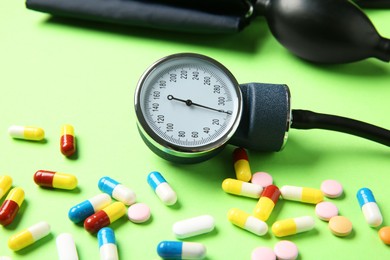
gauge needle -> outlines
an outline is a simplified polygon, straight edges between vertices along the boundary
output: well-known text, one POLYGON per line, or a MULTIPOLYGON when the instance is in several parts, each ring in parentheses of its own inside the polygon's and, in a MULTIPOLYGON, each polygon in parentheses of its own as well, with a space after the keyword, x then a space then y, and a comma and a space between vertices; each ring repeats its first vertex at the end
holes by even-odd
POLYGON ((171 95, 168 95, 167 98, 169 100, 174 100, 179 101, 184 103, 188 106, 194 105, 195 106, 201 107, 207 109, 219 112, 224 113, 231 115, 233 113, 230 111, 226 111, 219 109, 217 109, 206 106, 192 102, 193 101, 189 99, 185 100, 177 98, 171 95))

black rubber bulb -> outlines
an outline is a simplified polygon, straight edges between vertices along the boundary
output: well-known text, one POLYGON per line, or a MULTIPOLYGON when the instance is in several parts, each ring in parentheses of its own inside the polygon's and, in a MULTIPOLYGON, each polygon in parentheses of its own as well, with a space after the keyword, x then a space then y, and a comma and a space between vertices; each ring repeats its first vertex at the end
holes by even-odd
POLYGON ((258 0, 256 3, 256 11, 258 15, 264 15, 271 31, 277 40, 289 50, 296 55, 302 58, 313 62, 324 63, 343 63, 356 61, 371 57, 377 58, 383 61, 389 62, 390 58, 390 40, 380 36, 371 21, 357 5, 348 0, 258 0))

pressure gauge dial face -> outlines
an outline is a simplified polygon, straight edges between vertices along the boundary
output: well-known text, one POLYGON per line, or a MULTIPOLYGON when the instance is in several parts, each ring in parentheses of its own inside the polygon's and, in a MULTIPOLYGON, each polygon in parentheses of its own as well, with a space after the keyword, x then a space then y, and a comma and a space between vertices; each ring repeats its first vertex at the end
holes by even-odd
POLYGON ((169 56, 158 61, 147 70, 139 81, 135 95, 135 108, 138 121, 138 127, 143 138, 152 150, 164 158, 172 156, 191 160, 191 158, 206 157, 224 146, 236 130, 240 120, 242 107, 241 94, 238 83, 233 76, 223 65, 208 57, 196 54, 183 53, 169 56))

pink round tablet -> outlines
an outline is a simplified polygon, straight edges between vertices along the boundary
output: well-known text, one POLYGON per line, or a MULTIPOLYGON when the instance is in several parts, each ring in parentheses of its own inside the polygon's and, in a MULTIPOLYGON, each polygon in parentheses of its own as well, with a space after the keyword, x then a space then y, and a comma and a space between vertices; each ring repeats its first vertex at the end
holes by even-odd
POLYGON ((259 185, 263 187, 269 186, 269 185, 273 184, 273 179, 271 175, 265 172, 257 172, 252 175, 252 177, 251 182, 255 184, 259 185))
POLYGON ((333 217, 338 215, 338 209, 336 205, 331 202, 324 201, 319 203, 318 203, 315 208, 315 213, 321 220, 328 221, 333 217))
POLYGON ((338 181, 332 180, 327 180, 323 181, 320 188, 326 197, 331 198, 336 198, 342 195, 343 191, 343 187, 342 186, 338 181))
POLYGON ((252 252, 251 256, 251 260, 276 260, 276 256, 274 252, 271 248, 265 247, 256 247, 252 252))
POLYGON ((147 221, 150 217, 150 209, 146 204, 142 203, 135 203, 128 208, 128 219, 134 223, 142 223, 147 221))
POLYGON ((297 258, 298 254, 298 247, 293 242, 285 240, 282 240, 275 244, 274 249, 274 251, 277 257, 277 259, 284 260, 294 260, 297 258))

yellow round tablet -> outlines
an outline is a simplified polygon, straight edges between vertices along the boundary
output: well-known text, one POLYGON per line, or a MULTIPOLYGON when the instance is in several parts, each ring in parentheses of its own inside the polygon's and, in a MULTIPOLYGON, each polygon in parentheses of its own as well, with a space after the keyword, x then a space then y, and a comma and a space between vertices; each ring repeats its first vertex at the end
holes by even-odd
POLYGON ((378 233, 380 238, 383 242, 384 243, 388 245, 390 245, 390 226, 385 226, 380 229, 378 233))
POLYGON ((343 216, 334 216, 329 220, 329 224, 328 225, 330 229, 334 235, 343 237, 348 235, 351 233, 352 229, 352 225, 351 221, 347 218, 343 216))

